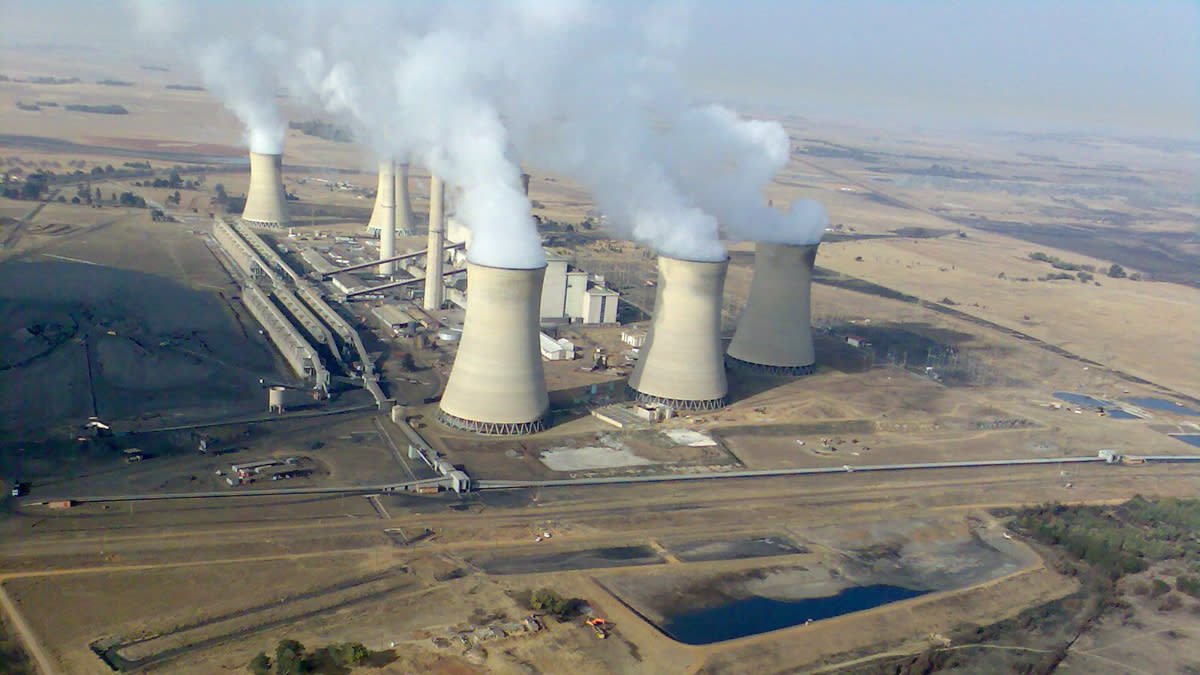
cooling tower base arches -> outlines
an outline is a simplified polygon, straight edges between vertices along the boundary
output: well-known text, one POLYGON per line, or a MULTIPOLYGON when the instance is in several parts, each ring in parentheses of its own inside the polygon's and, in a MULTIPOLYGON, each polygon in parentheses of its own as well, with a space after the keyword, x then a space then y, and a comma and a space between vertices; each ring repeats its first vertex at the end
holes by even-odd
POLYGON ((815 373, 817 367, 815 362, 800 366, 785 366, 761 364, 743 360, 726 354, 726 363, 732 369, 749 374, 773 376, 777 377, 788 376, 792 377, 809 375, 815 373))
POLYGON ((264 230, 281 230, 287 226, 283 223, 271 221, 265 221, 243 218, 240 221, 250 228, 264 230))
POLYGON ((630 388, 637 401, 643 403, 663 405, 676 410, 715 410, 724 408, 728 405, 727 397, 704 400, 695 400, 667 398, 644 393, 630 388))
POLYGON ((546 422, 544 417, 532 421, 515 423, 487 422, 464 419, 448 413, 439 409, 437 418, 440 423, 450 428, 486 435, 528 435, 546 430, 546 422))

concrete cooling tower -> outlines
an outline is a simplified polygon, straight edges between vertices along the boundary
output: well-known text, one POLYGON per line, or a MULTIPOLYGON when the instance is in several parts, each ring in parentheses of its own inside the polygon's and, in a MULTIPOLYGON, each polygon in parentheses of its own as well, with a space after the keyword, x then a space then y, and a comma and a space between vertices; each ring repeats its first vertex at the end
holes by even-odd
POLYGON ((252 227, 277 229, 286 227, 289 223, 285 192, 282 177, 282 156, 278 154, 266 154, 250 152, 250 181, 245 205, 242 216, 242 221, 252 227))
MULTIPOLYGON (((397 214, 396 201, 396 187, 395 164, 391 161, 382 161, 379 168, 377 196, 368 227, 369 231, 379 231, 380 243, 380 259, 395 257, 396 218, 397 214)), ((378 271, 380 275, 392 275, 395 270, 395 262, 388 262, 379 264, 378 271)))
POLYGON ((658 261, 659 276, 653 320, 638 361, 628 382, 640 401, 658 403, 682 410, 716 409, 726 405, 727 386, 720 335, 723 288, 728 262, 701 262, 671 258, 660 255, 658 261))
POLYGON ((727 353, 730 365, 741 370, 772 375, 806 375, 815 371, 815 357, 811 327, 811 279, 818 245, 795 245, 759 242, 756 246, 754 274, 747 303, 727 353))
POLYGON ((464 324, 458 350, 440 405, 439 420, 447 426, 484 434, 527 434, 544 430, 549 404, 539 344, 539 320, 540 298, 545 267, 530 269, 515 269, 490 267, 468 262, 467 270, 467 297, 464 324))

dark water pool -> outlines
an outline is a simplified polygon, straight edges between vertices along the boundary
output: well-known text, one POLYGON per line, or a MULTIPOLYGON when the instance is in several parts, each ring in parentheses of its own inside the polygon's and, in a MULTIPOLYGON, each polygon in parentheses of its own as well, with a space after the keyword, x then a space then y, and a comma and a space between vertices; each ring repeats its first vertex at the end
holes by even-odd
POLYGON ((1054 392, 1054 397, 1064 401, 1077 405, 1092 408, 1097 408, 1103 410, 1110 419, 1140 419, 1139 417, 1124 411, 1107 401, 1091 397, 1086 395, 1067 392, 1054 392))
POLYGON ((1171 437, 1193 446, 1200 447, 1200 434, 1173 434, 1171 437))
POLYGON ((1110 405, 1107 402, 1084 395, 1067 392, 1055 392, 1053 396, 1061 400, 1077 405, 1093 407, 1107 407, 1110 405))
POLYGON ((814 621, 872 608, 925 594, 930 591, 879 584, 847 588, 835 595, 791 601, 752 596, 721 606, 670 616, 661 627, 669 636, 685 644, 696 645, 708 644, 757 634, 814 621))
POLYGON ((1178 404, 1172 401, 1164 399, 1143 397, 1135 397, 1122 399, 1126 401, 1147 409, 1187 416, 1200 416, 1200 412, 1191 409, 1178 404))

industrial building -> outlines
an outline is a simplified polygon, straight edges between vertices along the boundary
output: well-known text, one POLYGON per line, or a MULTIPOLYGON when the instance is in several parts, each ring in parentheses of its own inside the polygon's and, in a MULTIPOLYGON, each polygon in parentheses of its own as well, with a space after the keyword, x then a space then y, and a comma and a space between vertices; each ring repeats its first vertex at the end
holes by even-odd
POLYGON ((269 268, 247 242, 227 223, 218 218, 213 225, 213 237, 221 248, 237 266, 238 270, 247 278, 256 282, 271 280, 274 276, 269 268))
POLYGON ((247 285, 242 290, 242 302, 254 317, 262 326, 296 375, 310 382, 319 390, 327 390, 330 377, 312 346, 293 326, 282 313, 257 286, 247 285))
POLYGON ((334 272, 338 269, 327 257, 318 250, 314 248, 305 248, 300 253, 301 259, 316 271, 320 275, 330 274, 334 272))
POLYGON ((722 296, 728 260, 713 262, 684 260, 660 255, 658 259, 659 276, 652 323, 629 383, 640 402, 664 404, 676 409, 715 409, 726 405, 727 385, 720 333, 722 296))
POLYGON ((378 320, 385 331, 389 331, 394 335, 400 334, 411 327, 414 323, 413 318, 398 307, 393 305, 383 305, 372 309, 371 313, 378 320))
POLYGON ((358 277, 348 273, 342 272, 331 275, 331 285, 342 294, 347 294, 358 293, 368 289, 368 286, 358 277))
POLYGON ((439 421, 450 427, 486 434, 524 434, 544 430, 549 403, 539 343, 538 312, 544 267, 529 269, 498 268, 468 263, 468 294, 462 335, 457 354, 440 404, 439 421))
POLYGON ((250 152, 250 182, 241 220, 252 227, 272 229, 282 229, 287 227, 289 223, 286 194, 282 177, 282 156, 278 154, 267 154, 250 152))
POLYGON ((581 322, 587 324, 612 324, 617 322, 617 308, 619 295, 616 291, 599 286, 594 286, 585 290, 581 315, 581 322))
POLYGON ((727 355, 731 366, 758 373, 774 375, 805 375, 815 371, 815 355, 811 326, 811 279, 818 246, 759 242, 756 246, 754 273, 746 306, 728 350, 727 355))
POLYGON ((608 324, 616 322, 619 293, 604 286, 604 278, 571 267, 565 258, 547 254, 547 264, 540 302, 540 320, 545 325, 568 322, 591 324, 608 324))
POLYGON ((539 333, 539 344, 541 353, 543 358, 549 361, 572 360, 575 358, 575 344, 565 338, 556 339, 544 333, 539 333))

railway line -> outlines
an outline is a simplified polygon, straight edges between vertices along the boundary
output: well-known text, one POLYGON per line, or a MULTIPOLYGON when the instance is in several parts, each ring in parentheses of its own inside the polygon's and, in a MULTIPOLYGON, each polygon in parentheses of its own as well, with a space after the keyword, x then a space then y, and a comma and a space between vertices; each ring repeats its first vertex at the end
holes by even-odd
MULTIPOLYGON (((735 471, 537 480, 504 480, 484 479, 472 481, 474 490, 479 492, 539 488, 603 486, 613 486, 691 481, 794 477, 839 474, 1017 467, 1114 463, 1104 456, 1086 457, 1075 456, 1000 460, 970 460, 943 462, 909 463, 735 471)), ((198 492, 64 496, 23 502, 22 507, 45 505, 50 501, 81 503, 127 502, 242 497, 271 497, 305 495, 369 494, 413 491, 425 487, 452 488, 449 476, 433 478, 394 483, 355 486, 206 491, 198 492)), ((1126 456, 1125 461, 1138 465, 1149 463, 1200 463, 1200 455, 1156 455, 1152 456, 1126 456)))

